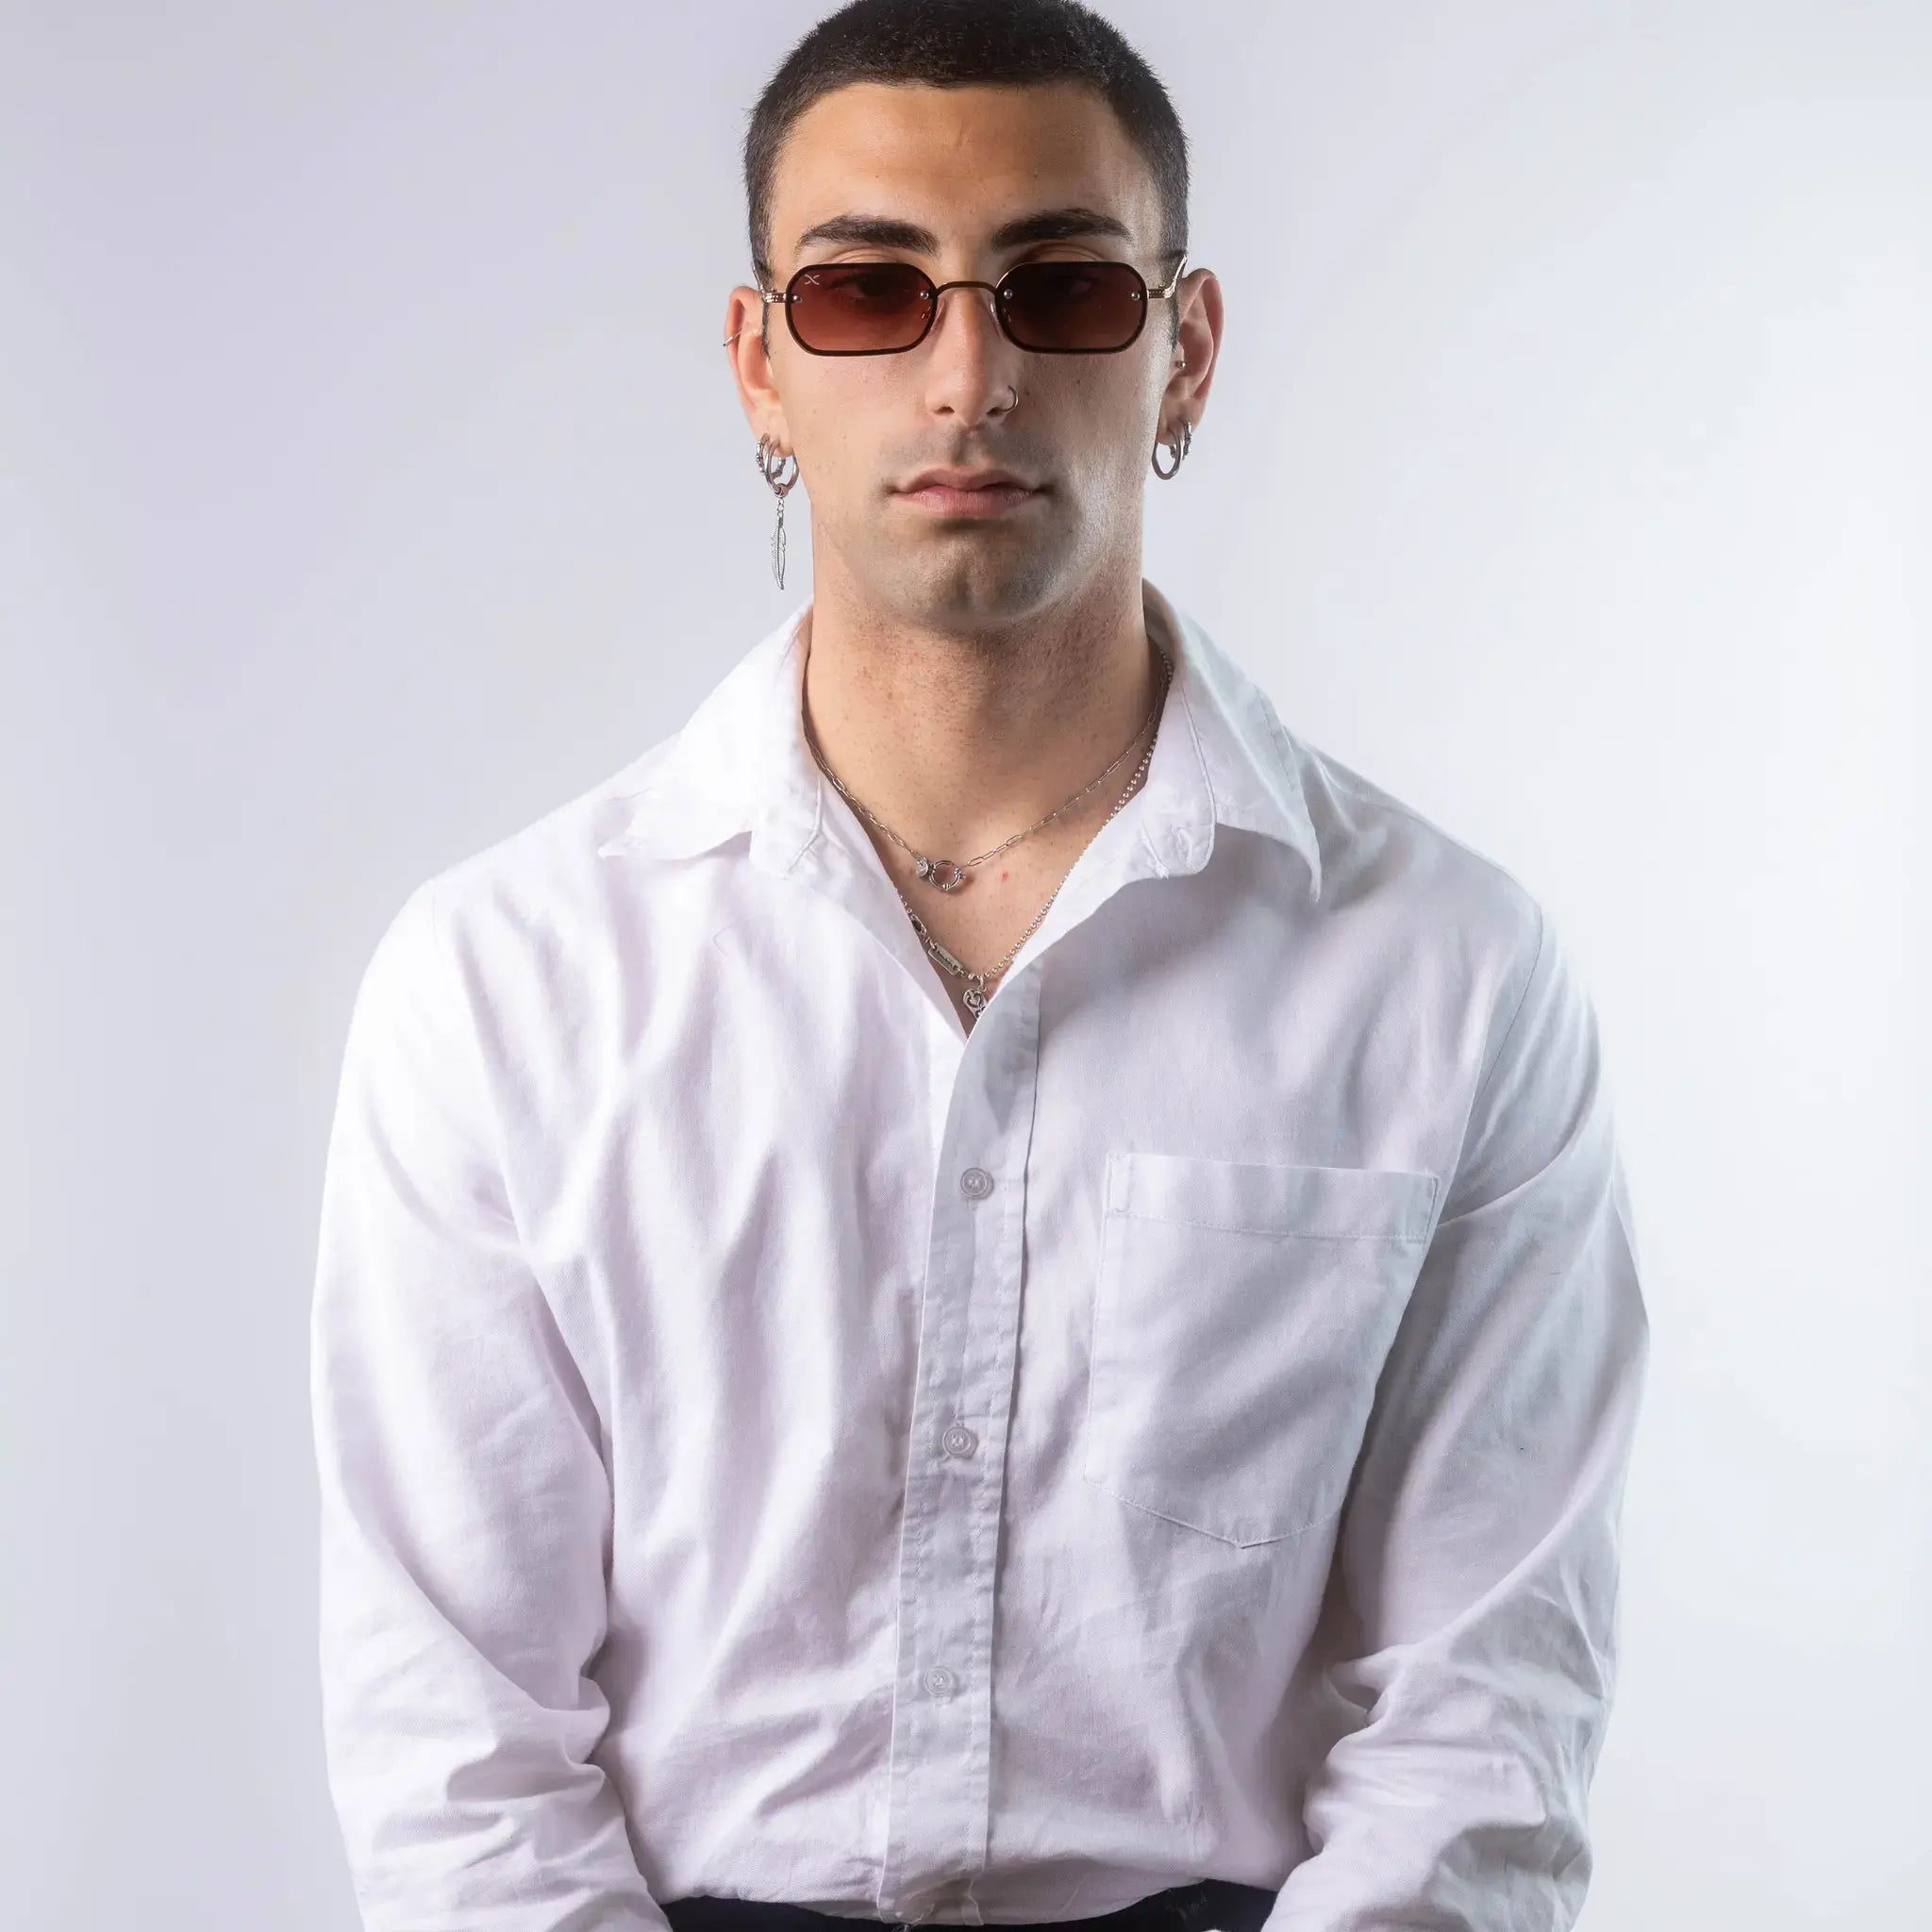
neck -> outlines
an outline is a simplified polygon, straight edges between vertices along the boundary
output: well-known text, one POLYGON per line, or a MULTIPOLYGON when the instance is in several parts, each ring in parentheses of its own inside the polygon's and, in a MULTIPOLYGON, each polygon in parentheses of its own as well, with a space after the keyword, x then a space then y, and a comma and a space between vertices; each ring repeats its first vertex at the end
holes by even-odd
POLYGON ((1160 667, 1148 639, 1139 572, 1019 620, 980 625, 904 623, 821 584, 806 617, 806 714, 824 761, 854 796, 918 850, 958 858, 986 850, 1062 806, 1131 744, 1134 750, 1091 791, 1042 834, 1091 835, 1130 781, 1145 741, 1135 741, 1160 690, 1160 667))

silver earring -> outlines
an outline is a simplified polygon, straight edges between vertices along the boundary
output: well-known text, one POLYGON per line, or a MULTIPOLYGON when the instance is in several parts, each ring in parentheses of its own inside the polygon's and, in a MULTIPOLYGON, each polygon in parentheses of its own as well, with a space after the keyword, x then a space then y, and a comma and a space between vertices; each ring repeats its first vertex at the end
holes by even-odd
POLYGON ((786 548, 784 519, 784 497, 798 480, 799 470, 795 454, 778 455, 770 435, 760 435, 755 457, 761 474, 777 498, 776 520, 772 541, 772 562, 775 583, 783 589, 786 548), (793 466, 790 476, 781 475, 787 460, 793 466))
POLYGON ((1191 425, 1184 418, 1176 436, 1166 446, 1172 451, 1174 459, 1171 468, 1161 469, 1158 453, 1162 445, 1158 441, 1150 461, 1156 475, 1164 479, 1172 478, 1184 461, 1191 443, 1191 425))

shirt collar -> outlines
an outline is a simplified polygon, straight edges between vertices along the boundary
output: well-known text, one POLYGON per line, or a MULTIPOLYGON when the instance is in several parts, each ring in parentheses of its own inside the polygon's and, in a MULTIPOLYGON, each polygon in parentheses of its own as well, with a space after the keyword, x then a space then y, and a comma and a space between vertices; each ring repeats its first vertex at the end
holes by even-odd
MULTIPOLYGON (((632 808, 623 829, 597 848, 601 857, 690 858, 749 831, 752 861, 775 873, 791 872, 821 834, 825 813, 839 798, 812 759, 800 721, 801 638, 809 603, 800 607, 741 657, 675 734, 646 760, 642 784, 624 800, 632 808)), ((1174 676, 1145 780, 1134 800, 1154 870, 1163 874, 1197 872, 1208 859, 1217 824, 1273 836, 1299 853, 1308 868, 1311 897, 1321 897, 1321 855, 1302 783, 1303 749, 1282 724, 1268 696, 1200 626, 1143 576, 1143 608, 1152 633, 1174 659, 1174 676)))

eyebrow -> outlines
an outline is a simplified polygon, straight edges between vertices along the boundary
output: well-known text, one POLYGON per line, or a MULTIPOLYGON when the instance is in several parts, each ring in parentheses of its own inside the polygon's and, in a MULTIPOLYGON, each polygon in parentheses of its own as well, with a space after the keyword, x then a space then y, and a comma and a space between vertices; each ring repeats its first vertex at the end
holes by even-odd
MULTIPOLYGON (((1072 206, 1038 211, 1005 223, 991 235, 990 245, 995 251, 1039 242, 1098 236, 1132 242, 1133 237, 1127 225, 1116 216, 1085 207, 1072 206)), ((925 226, 899 218, 847 212, 815 225, 799 235, 795 249, 801 253, 812 243, 858 243, 930 254, 941 252, 940 238, 925 226)))

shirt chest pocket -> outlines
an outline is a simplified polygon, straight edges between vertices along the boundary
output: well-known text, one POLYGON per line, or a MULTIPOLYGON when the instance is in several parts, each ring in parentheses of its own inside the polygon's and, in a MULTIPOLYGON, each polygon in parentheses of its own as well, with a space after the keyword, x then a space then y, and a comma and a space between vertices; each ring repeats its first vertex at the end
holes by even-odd
POLYGON ((1377 1377, 1424 1255, 1439 1180, 1433 1174, 1407 1170, 1241 1163, 1154 1152, 1108 1153, 1082 1452, 1084 1479, 1133 1506, 1241 1546, 1295 1536, 1340 1509, 1368 1419, 1377 1377))

